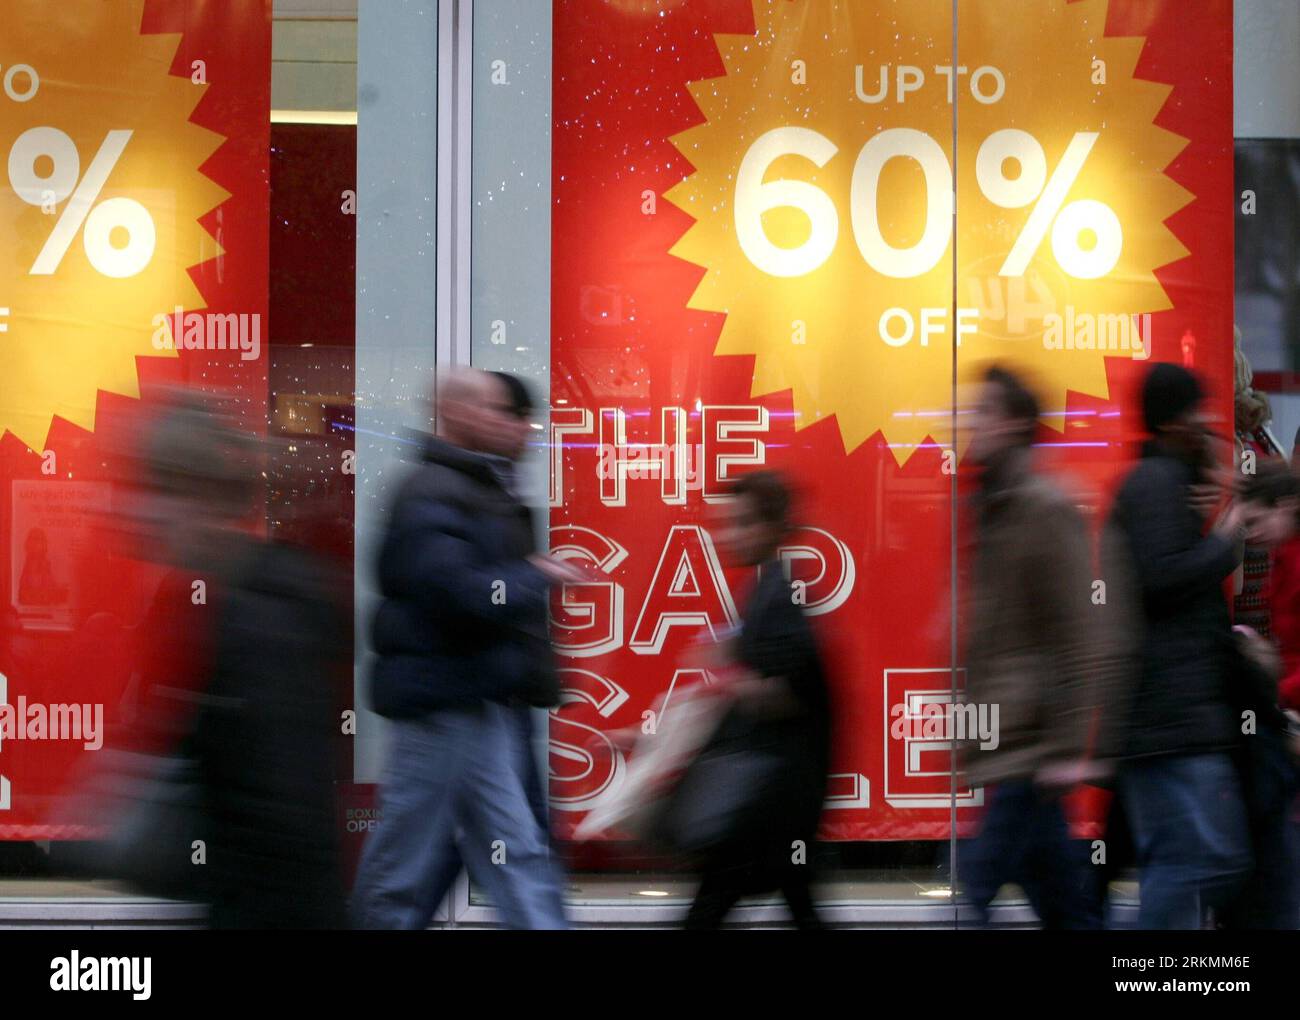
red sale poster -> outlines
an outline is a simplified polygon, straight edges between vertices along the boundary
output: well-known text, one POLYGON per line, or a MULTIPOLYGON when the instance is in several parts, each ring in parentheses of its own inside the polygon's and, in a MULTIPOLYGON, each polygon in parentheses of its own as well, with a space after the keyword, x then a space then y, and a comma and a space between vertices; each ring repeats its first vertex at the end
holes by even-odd
POLYGON ((180 607, 157 604, 175 589, 159 586, 160 567, 127 557, 103 536, 101 520, 115 510, 125 478, 121 452, 164 388, 183 386, 225 395, 232 413, 250 431, 264 431, 267 407, 267 269, 270 42, 270 0, 120 0, 10 1, 0 45, 0 223, 0 499, 0 715, 0 838, 24 840, 74 836, 55 825, 60 792, 126 722, 125 711, 145 660, 164 654, 180 607))
POLYGON ((1030 376, 1046 401, 1040 453, 1097 519, 1135 450, 1134 386, 1151 360, 1180 361, 1204 373, 1225 416, 1232 396, 1232 4, 1226 0, 1041 0, 959 0, 936 0, 679 0, 561 0, 555 5, 553 49, 551 547, 599 568, 601 581, 568 587, 552 606, 567 702, 551 719, 551 792, 561 834, 624 780, 627 761, 603 732, 641 724, 658 697, 695 677, 680 662, 690 641, 733 624, 754 577, 722 566, 708 530, 729 478, 760 465, 786 471, 800 490, 802 524, 783 553, 832 663, 836 744, 823 834, 837 840, 946 838, 955 785, 958 819, 970 820, 983 795, 952 774, 949 743, 889 727, 893 708, 912 718, 962 685, 952 583, 963 555, 953 513, 963 446, 957 390, 979 367, 998 360, 1030 376))

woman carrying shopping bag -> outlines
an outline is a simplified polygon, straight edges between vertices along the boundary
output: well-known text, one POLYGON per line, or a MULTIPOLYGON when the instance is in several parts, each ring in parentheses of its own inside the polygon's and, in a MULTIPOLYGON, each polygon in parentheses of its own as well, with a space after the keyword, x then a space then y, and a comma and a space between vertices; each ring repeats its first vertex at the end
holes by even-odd
POLYGON ((778 474, 762 471, 744 475, 736 484, 717 535, 720 551, 735 566, 759 567, 759 578, 745 605, 739 629, 714 648, 709 667, 730 698, 724 716, 699 755, 690 763, 671 797, 658 829, 671 845, 699 860, 701 883, 685 923, 688 929, 717 928, 740 897, 780 889, 800 929, 821 928, 811 894, 812 851, 825 792, 830 753, 830 706, 821 659, 796 586, 786 576, 776 554, 790 527, 791 492, 778 474))

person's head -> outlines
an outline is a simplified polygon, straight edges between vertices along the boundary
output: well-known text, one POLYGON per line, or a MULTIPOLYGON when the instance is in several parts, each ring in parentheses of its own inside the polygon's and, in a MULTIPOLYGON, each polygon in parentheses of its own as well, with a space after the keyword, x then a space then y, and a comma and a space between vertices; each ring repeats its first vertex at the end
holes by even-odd
POLYGON ((498 449, 494 451, 515 461, 521 456, 532 433, 532 421, 534 405, 531 393, 526 383, 517 376, 508 373, 495 371, 488 374, 504 385, 508 398, 508 413, 499 421, 498 438, 498 449))
POLYGON ((719 532, 719 546, 725 559, 736 565, 751 566, 764 562, 772 556, 791 527, 790 517, 793 500, 791 490, 781 475, 773 471, 761 470, 742 475, 729 489, 732 499, 722 506, 722 522, 719 532))
POLYGON ((1289 465, 1280 459, 1270 459, 1259 462, 1255 473, 1247 477, 1241 486, 1240 495, 1248 541, 1252 544, 1272 548, 1284 543, 1300 532, 1300 479, 1289 465))
POLYGON ((491 373, 471 368, 456 368, 445 373, 439 383, 438 411, 439 433, 447 441, 466 449, 515 459, 521 453, 528 429, 527 411, 521 412, 516 388, 504 373, 491 373))
POLYGON ((1142 388, 1142 408, 1144 424, 1148 433, 1178 454, 1191 461, 1202 462, 1209 456, 1209 419, 1204 410, 1204 390, 1197 376, 1184 367, 1170 363, 1156 363, 1148 372, 1142 388))
POLYGON ((1036 396, 1015 373, 996 365, 987 369, 981 382, 970 422, 971 438, 967 454, 971 462, 978 465, 986 465, 1007 451, 1031 446, 1036 432, 1040 409, 1036 396))
POLYGON ((258 505, 263 447, 258 439, 240 430, 215 396, 177 387, 159 393, 150 416, 124 451, 127 479, 118 488, 111 527, 128 555, 175 564, 189 564, 200 558, 206 562, 228 532, 242 527, 258 505))
POLYGON ((451 444, 472 450, 480 449, 482 426, 482 409, 492 390, 492 384, 485 373, 472 368, 457 367, 444 371, 439 377, 436 410, 439 435, 451 444))
POLYGON ((261 452, 259 441, 239 430, 217 399, 199 392, 180 388, 163 393, 158 414, 143 449, 144 482, 157 497, 175 503, 201 507, 215 521, 232 521, 245 517, 253 507, 258 487, 256 466, 261 452))
POLYGON ((1242 348, 1242 336, 1239 327, 1234 325, 1234 418, 1237 431, 1250 434, 1272 418, 1271 406, 1267 394, 1253 388, 1253 369, 1242 348))

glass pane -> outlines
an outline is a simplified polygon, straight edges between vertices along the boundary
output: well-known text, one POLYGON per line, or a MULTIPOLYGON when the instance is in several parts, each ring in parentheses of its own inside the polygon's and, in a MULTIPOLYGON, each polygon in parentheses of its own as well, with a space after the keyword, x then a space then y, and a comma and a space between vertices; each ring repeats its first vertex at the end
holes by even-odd
MULTIPOLYGON (((537 411, 531 424, 534 434, 514 470, 518 495, 531 511, 537 548, 547 548, 547 481, 551 462, 546 441, 547 410, 550 400, 551 333, 550 314, 551 260, 551 14, 549 3, 522 4, 491 0, 473 5, 473 21, 471 230, 470 363, 483 370, 505 372, 522 380, 537 411)), ((544 788, 547 765, 547 712, 533 709, 530 752, 539 788, 544 788)), ((471 890, 471 903, 487 902, 476 885, 471 890)))
MULTIPOLYGON (((1168 742, 1179 711, 1216 711, 1184 692, 1163 703, 1157 677, 1177 671, 1176 653, 1129 634, 1135 628, 1153 635, 1187 591, 1156 595, 1138 571, 1136 518, 1159 509, 1116 501, 1117 491, 1148 450, 1141 393, 1153 364, 1169 361, 1197 372, 1209 394, 1206 408, 1225 440, 1233 390, 1228 138, 1232 114, 1232 3, 1042 3, 1027 17, 1022 4, 959 1, 958 61, 968 68, 957 96, 957 315, 972 324, 959 347, 961 535, 971 551, 963 564, 962 644, 975 705, 1000 709, 998 745, 966 756, 971 777, 982 782, 983 811, 964 823, 958 880, 967 897, 982 905, 996 895, 993 917, 1072 925, 1131 924, 1136 921, 1136 858, 1126 816, 1149 826, 1152 805, 1127 802, 1133 754, 1186 752, 1189 745, 1168 742), (1143 640, 1132 666, 1122 658, 1122 642, 1143 640), (1011 846, 1035 847, 1047 865, 1018 856, 1011 846), (1037 430, 1023 430, 1024 414, 1037 404, 1037 430), (1141 599, 1123 579, 1130 568, 1143 586, 1141 599), (993 365, 1015 377, 989 378, 993 365)), ((1214 452, 1225 469, 1232 464, 1228 442, 1214 452)))
MULTIPOLYGON (((818 871, 826 904, 886 902, 945 916, 951 799, 950 744, 890 734, 891 705, 914 709, 951 696, 951 335, 933 328, 952 297, 946 238, 951 106, 941 97, 894 110, 901 130, 868 148, 887 126, 874 94, 884 65, 942 62, 952 43, 949 5, 603 3, 558 3, 547 16, 525 4, 475 3, 473 217, 473 361, 524 373, 552 398, 547 460, 551 548, 598 571, 598 581, 567 586, 552 602, 552 623, 567 699, 550 720, 550 796, 554 826, 570 860, 574 905, 671 904, 666 917, 681 913, 695 890, 692 874, 623 831, 589 834, 582 821, 614 801, 679 701, 706 678, 690 652, 697 639, 721 636, 743 618, 758 572, 728 558, 717 537, 730 483, 761 466, 787 474, 797 494, 796 525, 778 553, 828 662, 834 739, 819 846, 791 846, 789 853, 818 871), (889 248, 914 248, 915 280, 900 283, 889 248), (885 159, 900 137, 921 162, 885 159), (631 752, 613 739, 620 729, 645 739, 631 752), (872 41, 872 63, 859 69, 857 54, 872 41), (549 334, 549 350, 535 360, 537 338, 549 334), (779 177, 804 183, 782 192, 779 177)), ((766 918, 783 916, 771 896, 752 901, 766 918)))
POLYGON ((388 727, 370 708, 368 682, 373 661, 370 637, 379 600, 377 573, 379 546, 396 491, 423 447, 421 436, 431 430, 435 378, 438 277, 439 24, 436 4, 370 2, 360 7, 357 44, 356 215, 356 378, 355 445, 356 525, 354 547, 355 632, 354 707, 358 716, 347 783, 340 787, 346 863, 352 873, 365 840, 383 818, 376 794, 387 751, 388 727))
MULTIPOLYGON (((304 655, 321 664, 312 693, 299 704, 303 719, 325 713, 309 757, 320 765, 314 807, 330 816, 318 832, 322 854, 333 843, 333 782, 352 779, 353 742, 334 721, 353 706, 350 621, 352 616, 356 173, 356 5, 317 3, 308 17, 290 4, 258 4, 132 3, 70 4, 52 24, 47 4, 11 3, 0 66, 29 65, 0 96, 0 145, 7 157, 21 144, 36 178, 0 179, 5 237, 0 325, 5 364, 0 402, 4 627, 0 629, 0 703, 84 707, 96 728, 81 739, 3 740, 0 765, 0 897, 58 896, 70 923, 103 922, 134 893, 115 883, 86 878, 80 841, 121 823, 103 782, 121 779, 122 750, 174 750, 173 737, 194 721, 187 704, 216 681, 205 650, 231 634, 219 624, 227 592, 244 591, 262 563, 250 549, 319 569, 321 603, 338 612, 337 657, 315 647, 304 655)), ((292 637, 267 618, 249 639, 281 650, 292 637)), ((262 663, 243 672, 272 688, 289 676, 262 663)), ((192 921, 196 911, 171 905, 154 916, 192 921)))

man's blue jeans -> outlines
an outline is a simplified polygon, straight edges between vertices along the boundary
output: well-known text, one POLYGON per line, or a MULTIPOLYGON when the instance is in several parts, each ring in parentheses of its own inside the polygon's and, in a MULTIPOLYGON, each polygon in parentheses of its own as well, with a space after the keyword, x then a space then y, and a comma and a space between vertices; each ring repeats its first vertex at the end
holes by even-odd
POLYGON ((1121 778, 1140 874, 1139 928, 1146 929, 1196 929, 1202 926, 1206 907, 1222 909, 1242 887, 1253 865, 1241 786, 1233 762, 1227 753, 1156 756, 1126 763, 1121 778))
POLYGON ((1021 886, 1045 929, 1077 929, 1095 926, 1085 896, 1085 880, 1078 848, 1070 839, 1059 795, 1041 790, 1027 779, 1004 781, 986 789, 989 801, 978 835, 965 845, 958 872, 966 901, 974 908, 979 925, 987 925, 989 906, 1003 884, 1014 882, 1021 886))
POLYGON ((468 709, 440 711, 421 719, 394 721, 389 762, 379 798, 383 817, 364 847, 352 900, 356 924, 364 928, 415 929, 426 927, 458 874, 462 860, 474 881, 483 887, 510 928, 565 928, 562 878, 529 795, 527 748, 516 709, 490 703, 468 709))

